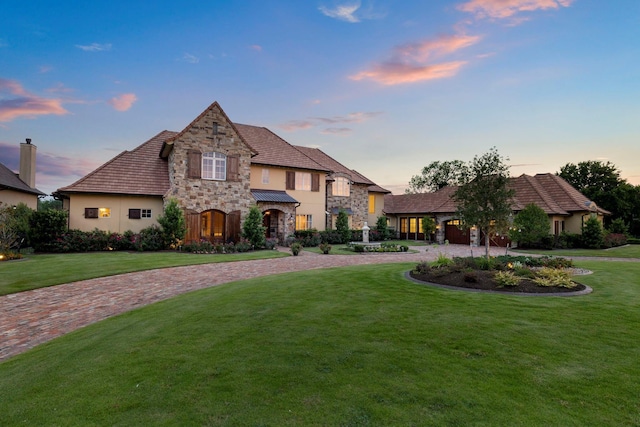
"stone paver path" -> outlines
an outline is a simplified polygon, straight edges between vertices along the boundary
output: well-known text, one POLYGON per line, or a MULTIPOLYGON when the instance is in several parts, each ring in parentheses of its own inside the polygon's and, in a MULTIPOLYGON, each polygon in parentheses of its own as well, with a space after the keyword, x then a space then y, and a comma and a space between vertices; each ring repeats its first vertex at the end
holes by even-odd
MULTIPOLYGON (((436 259, 440 253, 450 256, 470 256, 470 246, 458 245, 445 245, 434 247, 414 247, 419 253, 377 253, 345 256, 335 255, 326 256, 303 251, 300 256, 272 259, 186 266, 138 272, 87 280, 23 292, 0 297, 0 361, 20 353, 69 332, 115 315, 187 292, 239 280, 281 273, 323 268, 398 262, 416 262, 436 259)), ((504 248, 492 248, 492 256, 505 254, 504 248)), ((484 248, 473 248, 473 256, 482 256, 484 248)))

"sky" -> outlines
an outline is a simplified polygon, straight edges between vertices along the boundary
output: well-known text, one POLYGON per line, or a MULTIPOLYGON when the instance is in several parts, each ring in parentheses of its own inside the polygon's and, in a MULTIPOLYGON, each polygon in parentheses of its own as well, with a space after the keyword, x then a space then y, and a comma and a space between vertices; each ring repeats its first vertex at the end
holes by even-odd
POLYGON ((510 166, 510 175, 557 173, 564 164, 592 160, 613 163, 629 183, 640 186, 640 0, 465 0, 453 1, 373 0, 295 0, 179 1, 93 0, 88 2, 3 0, 0 16, 0 163, 17 172, 20 143, 29 137, 38 148, 36 187, 47 194, 70 184, 123 151, 133 149, 163 130, 180 131, 216 100, 233 122, 267 127, 292 144, 318 148, 397 195, 403 193, 411 177, 433 161, 470 160, 495 146, 510 166))

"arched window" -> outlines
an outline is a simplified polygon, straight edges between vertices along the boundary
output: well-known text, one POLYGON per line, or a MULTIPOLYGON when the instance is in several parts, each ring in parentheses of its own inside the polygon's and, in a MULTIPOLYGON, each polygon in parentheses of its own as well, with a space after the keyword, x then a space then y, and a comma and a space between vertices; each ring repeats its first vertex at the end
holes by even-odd
POLYGON ((206 152, 202 154, 202 179, 217 180, 226 180, 226 155, 218 152, 206 152))

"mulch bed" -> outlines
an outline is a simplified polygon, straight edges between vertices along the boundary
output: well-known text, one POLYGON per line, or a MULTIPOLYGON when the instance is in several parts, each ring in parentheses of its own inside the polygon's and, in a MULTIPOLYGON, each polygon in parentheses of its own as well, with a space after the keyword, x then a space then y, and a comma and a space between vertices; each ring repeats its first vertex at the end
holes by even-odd
POLYGON ((484 270, 474 270, 476 282, 465 281, 465 272, 449 272, 445 274, 439 273, 417 274, 411 271, 410 276, 416 280, 431 283, 455 287, 478 290, 517 293, 546 294, 569 293, 583 291, 587 287, 577 282, 574 288, 540 286, 528 279, 523 278, 517 286, 509 286, 499 287, 493 279, 493 272, 484 270))

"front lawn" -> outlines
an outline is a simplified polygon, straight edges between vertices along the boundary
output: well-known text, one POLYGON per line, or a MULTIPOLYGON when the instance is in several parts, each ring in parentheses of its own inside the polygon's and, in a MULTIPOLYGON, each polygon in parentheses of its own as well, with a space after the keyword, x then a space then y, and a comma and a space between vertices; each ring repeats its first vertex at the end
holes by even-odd
POLYGON ((284 274, 233 283, 186 294, 86 327, 0 364, 0 425, 261 425, 284 426, 315 425, 540 425, 573 426, 640 425, 640 363, 640 310, 640 263, 590 261, 577 263, 596 272, 579 280, 595 289, 593 293, 582 297, 520 297, 446 290, 411 283, 402 277, 414 264, 375 265, 284 274))
POLYGON ((0 295, 4 295, 44 287, 99 277, 151 269, 209 263, 282 257, 288 255, 273 251, 260 251, 232 254, 217 255, 207 254, 195 254, 175 252, 99 252, 64 254, 29 255, 24 260, 0 262, 0 295))
POLYGON ((570 257, 574 256, 593 257, 627 258, 636 258, 640 259, 640 245, 626 245, 607 249, 602 249, 598 250, 592 249, 564 249, 542 250, 524 250, 516 248, 512 251, 525 254, 531 253, 555 256, 570 257))

